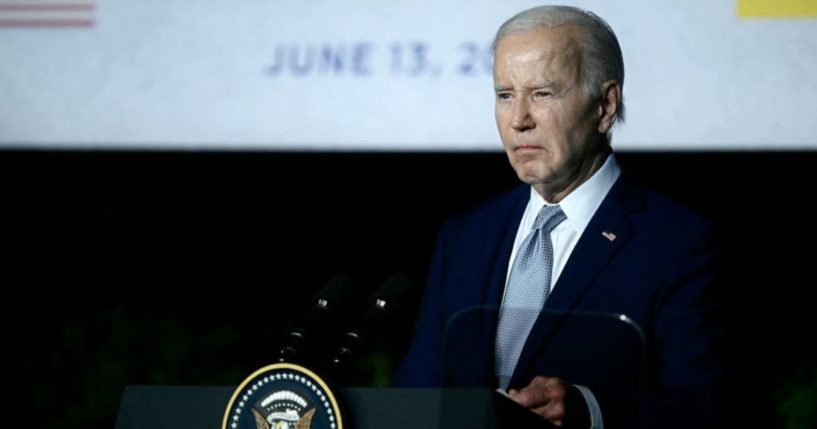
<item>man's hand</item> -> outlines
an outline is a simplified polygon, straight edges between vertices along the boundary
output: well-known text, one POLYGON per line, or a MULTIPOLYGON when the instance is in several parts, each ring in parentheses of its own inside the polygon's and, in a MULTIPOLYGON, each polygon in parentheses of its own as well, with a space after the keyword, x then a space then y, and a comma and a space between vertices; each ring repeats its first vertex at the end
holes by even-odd
POLYGON ((529 385, 520 390, 512 389, 508 391, 508 396, 513 400, 524 407, 545 418, 558 426, 562 426, 565 416, 567 392, 567 387, 561 379, 553 377, 536 376, 529 385))

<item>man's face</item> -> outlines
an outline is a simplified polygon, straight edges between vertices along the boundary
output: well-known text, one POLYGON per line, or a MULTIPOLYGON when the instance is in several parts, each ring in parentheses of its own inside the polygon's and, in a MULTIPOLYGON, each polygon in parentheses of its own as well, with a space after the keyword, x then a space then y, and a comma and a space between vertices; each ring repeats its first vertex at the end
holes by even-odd
POLYGON ((511 33, 503 37, 496 46, 494 62, 494 80, 496 92, 496 121, 503 144, 512 166, 521 180, 534 186, 538 192, 551 202, 557 202, 590 176, 604 159, 604 138, 600 131, 599 119, 602 114, 601 106, 587 95, 580 78, 581 54, 578 29, 570 25, 546 29, 541 28, 511 33))

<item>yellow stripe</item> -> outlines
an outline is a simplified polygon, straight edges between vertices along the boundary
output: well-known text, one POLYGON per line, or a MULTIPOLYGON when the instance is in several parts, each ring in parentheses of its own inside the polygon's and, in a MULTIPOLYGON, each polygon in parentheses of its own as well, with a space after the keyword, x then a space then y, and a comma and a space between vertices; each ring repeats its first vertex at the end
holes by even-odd
POLYGON ((738 0, 737 13, 739 17, 757 18, 766 17, 817 17, 817 0, 738 0))

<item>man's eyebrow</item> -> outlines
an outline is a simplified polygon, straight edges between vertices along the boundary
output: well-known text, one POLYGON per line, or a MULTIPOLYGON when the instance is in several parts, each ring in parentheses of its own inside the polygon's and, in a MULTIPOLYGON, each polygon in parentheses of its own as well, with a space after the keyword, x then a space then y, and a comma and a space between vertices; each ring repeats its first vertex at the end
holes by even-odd
POLYGON ((552 89, 556 86, 553 81, 546 81, 540 82, 530 86, 529 89, 552 89))
MULTIPOLYGON (((525 89, 529 90, 548 89, 554 89, 556 86, 553 81, 545 81, 539 82, 525 88, 525 89)), ((503 85, 495 85, 495 92, 497 92, 513 90, 513 86, 503 85)))

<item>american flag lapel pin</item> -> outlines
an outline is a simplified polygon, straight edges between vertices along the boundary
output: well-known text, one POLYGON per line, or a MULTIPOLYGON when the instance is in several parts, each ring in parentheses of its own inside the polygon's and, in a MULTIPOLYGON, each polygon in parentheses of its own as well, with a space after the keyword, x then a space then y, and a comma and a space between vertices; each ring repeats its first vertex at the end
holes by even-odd
POLYGON ((608 230, 604 230, 602 233, 602 237, 603 236, 611 242, 615 240, 617 238, 616 235, 608 230))

